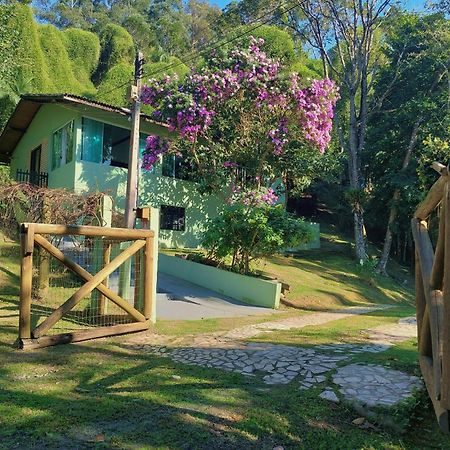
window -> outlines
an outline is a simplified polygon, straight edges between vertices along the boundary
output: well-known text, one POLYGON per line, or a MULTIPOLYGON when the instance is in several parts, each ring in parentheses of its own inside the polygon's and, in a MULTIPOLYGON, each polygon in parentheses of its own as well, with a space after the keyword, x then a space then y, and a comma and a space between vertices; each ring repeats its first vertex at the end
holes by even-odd
POLYGON ((130 144, 130 131, 125 129, 106 124, 104 124, 103 135, 103 155, 102 162, 105 164, 117 167, 121 167, 128 168, 128 163, 130 144))
POLYGON ((72 161, 73 157, 74 135, 74 126, 73 121, 53 133, 52 146, 52 170, 64 165, 72 161))
MULTIPOLYGON (((82 152, 81 159, 85 161, 89 161, 117 167, 128 168, 128 164, 130 141, 130 130, 111 125, 86 118, 82 119, 82 152)), ((141 134, 139 146, 141 153, 145 147, 145 135, 141 134)))
POLYGON ((168 177, 180 179, 190 181, 194 181, 193 173, 193 169, 190 163, 184 160, 183 157, 173 154, 163 155, 162 170, 162 175, 168 177))
POLYGON ((181 207, 169 206, 165 205, 161 205, 160 212, 160 227, 162 230, 166 230, 185 231, 185 208, 181 207))

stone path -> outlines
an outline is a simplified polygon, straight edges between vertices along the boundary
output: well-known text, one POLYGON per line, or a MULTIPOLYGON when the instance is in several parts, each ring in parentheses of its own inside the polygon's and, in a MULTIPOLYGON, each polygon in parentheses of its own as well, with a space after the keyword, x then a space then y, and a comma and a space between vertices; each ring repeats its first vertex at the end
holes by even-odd
POLYGON ((342 367, 340 367, 332 377, 334 383, 340 386, 340 391, 347 400, 354 401, 367 406, 391 406, 400 401, 409 398, 413 389, 421 387, 421 382, 417 377, 408 375, 397 370, 390 369, 372 364, 352 364, 342 367))
POLYGON ((335 344, 319 345, 312 348, 266 343, 245 343, 240 340, 275 330, 283 330, 321 324, 358 314, 370 312, 381 308, 352 308, 336 312, 318 313, 287 319, 242 327, 225 333, 215 333, 208 336, 200 336, 188 346, 169 347, 142 340, 133 342, 133 348, 163 356, 183 364, 201 366, 239 373, 247 376, 260 377, 266 385, 277 385, 294 383, 298 389, 309 389, 315 386, 323 385, 324 389, 320 396, 331 401, 340 401, 331 385, 336 385, 343 399, 366 406, 391 406, 411 396, 414 389, 421 386, 419 379, 396 370, 370 364, 351 363, 351 358, 358 354, 383 352, 392 345, 415 336, 415 318, 401 319, 397 324, 385 325, 368 330, 369 339, 367 344, 335 344))

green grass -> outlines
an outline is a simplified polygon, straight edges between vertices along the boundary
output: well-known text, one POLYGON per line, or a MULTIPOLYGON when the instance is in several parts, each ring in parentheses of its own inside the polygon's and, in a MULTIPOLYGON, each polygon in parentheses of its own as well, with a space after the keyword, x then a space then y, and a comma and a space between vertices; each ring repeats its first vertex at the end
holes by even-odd
MULTIPOLYGON (((413 305, 413 281, 409 272, 403 268, 393 263, 389 266, 389 271, 393 276, 388 278, 376 275, 371 271, 357 265, 351 255, 351 242, 340 235, 334 234, 329 226, 324 225, 325 233, 321 232, 321 248, 316 250, 309 250, 300 252, 294 256, 275 256, 254 264, 253 269, 275 277, 290 285, 290 289, 282 301, 282 306, 293 308, 311 310, 327 310, 331 308, 339 308, 351 306, 361 306, 371 304, 384 304, 413 305)), ((171 254, 183 253, 183 250, 171 250, 165 249, 164 253, 171 254)))
MULTIPOLYGON (((15 350, 10 346, 17 336, 18 254, 15 244, 0 244, 0 449, 111 449, 272 449, 279 444, 286 449, 405 449, 450 448, 449 438, 440 434, 430 410, 412 421, 412 426, 404 436, 385 429, 362 430, 351 423, 358 415, 344 404, 335 405, 319 399, 320 388, 304 391, 298 390, 296 382, 283 386, 268 387, 257 377, 247 377, 218 370, 184 365, 137 350, 127 342, 127 336, 44 349, 26 353, 15 350)), ((364 330, 385 323, 391 323, 414 312, 408 304, 408 295, 398 297, 400 307, 299 330, 276 332, 261 336, 257 340, 312 346, 319 343, 340 342, 365 342, 364 330)), ((270 317, 180 322, 160 321, 155 330, 180 345, 189 340, 189 336, 274 319, 270 317)), ((301 293, 312 280, 320 280, 329 292, 322 297, 321 308, 331 300, 334 287, 329 282, 339 270, 344 277, 345 266, 338 267, 338 256, 320 259, 317 253, 310 265, 303 260, 291 260, 303 266, 291 265, 293 281, 298 274, 311 276, 308 282, 299 277, 298 297, 291 297, 303 308, 301 293)), ((413 372, 417 370, 415 342, 407 341, 382 354, 355 357, 355 361, 362 360, 398 367, 413 372)), ((388 296, 357 279, 354 271, 349 274, 348 293, 342 285, 338 295, 361 295, 361 300, 349 298, 349 304, 371 301, 382 303, 395 302, 394 286, 388 296), (363 301, 364 292, 373 296, 363 301)), ((306 312, 287 308, 278 318, 306 312)), ((282 271, 281 259, 270 264, 282 271)), ((398 413, 403 415, 411 413, 409 409, 398 413)), ((348 303, 331 302, 332 306, 348 303)), ((325 288, 317 286, 316 293, 325 288)))

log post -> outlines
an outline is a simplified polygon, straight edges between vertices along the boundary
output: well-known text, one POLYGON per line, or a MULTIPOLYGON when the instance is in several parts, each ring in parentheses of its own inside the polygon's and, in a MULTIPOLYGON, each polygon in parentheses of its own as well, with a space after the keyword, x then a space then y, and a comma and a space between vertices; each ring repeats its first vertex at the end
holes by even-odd
POLYGON ((29 339, 31 336, 31 313, 32 291, 33 256, 34 244, 34 232, 32 223, 30 224, 21 226, 21 267, 20 290, 19 321, 19 339, 29 339))
MULTIPOLYGON (((50 273, 50 256, 46 252, 39 249, 38 258, 38 282, 37 286, 40 299, 45 298, 48 292, 49 287, 50 273)), ((46 223, 50 222, 51 216, 51 206, 47 195, 44 194, 42 208, 42 222, 46 223)))
POLYGON ((159 209, 151 207, 150 210, 150 216, 148 222, 149 227, 152 232, 152 236, 148 237, 146 241, 145 257, 144 294, 146 298, 144 301, 144 316, 149 319, 152 323, 156 323, 156 307, 157 285, 158 258, 159 242, 159 209))
POLYGON ((444 217, 441 217, 441 221, 445 221, 445 234, 444 253, 443 284, 443 299, 442 324, 443 328, 442 357, 442 376, 441 395, 442 403, 445 408, 450 409, 450 322, 450 232, 450 189, 448 183, 447 183, 444 194, 443 202, 444 208, 444 217))
MULTIPOLYGON (((100 237, 94 237, 93 254, 93 261, 92 265, 94 273, 100 271, 105 265, 109 263, 107 247, 105 245, 104 238, 99 236, 100 237), (105 257, 107 258, 105 264, 105 257)), ((102 195, 97 212, 99 225, 101 227, 106 227, 111 228, 112 224, 112 200, 110 196, 106 195, 102 195)), ((96 316, 100 316, 104 314, 106 303, 105 297, 97 291, 93 291, 91 295, 91 301, 88 308, 94 311, 96 316)), ((108 278, 104 280, 104 285, 108 287, 108 278)), ((96 320, 100 318, 98 317, 93 319, 96 320)))
MULTIPOLYGON (((112 246, 111 242, 103 242, 103 261, 102 268, 106 267, 110 263, 112 246)), ((106 313, 107 309, 106 297, 101 292, 98 301, 98 315, 102 316, 106 313)), ((107 288, 109 285, 109 277, 106 277, 103 283, 107 288)))
POLYGON ((145 255, 144 278, 144 315, 147 320, 151 318, 154 300, 153 291, 153 251, 152 238, 147 238, 145 248, 145 255))

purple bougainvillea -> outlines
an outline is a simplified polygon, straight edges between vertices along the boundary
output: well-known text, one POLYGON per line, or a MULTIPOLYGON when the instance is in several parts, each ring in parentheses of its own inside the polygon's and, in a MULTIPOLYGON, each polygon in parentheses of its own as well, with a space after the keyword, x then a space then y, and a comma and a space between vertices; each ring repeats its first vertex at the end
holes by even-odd
MULTIPOLYGON (((196 155, 194 159, 209 167, 212 160, 225 169, 236 168, 254 162, 253 182, 259 187, 259 181, 267 167, 276 165, 277 159, 286 157, 290 144, 311 146, 323 153, 331 140, 333 110, 339 95, 334 82, 328 79, 306 81, 297 74, 287 76, 282 73, 280 63, 267 55, 260 47, 265 43, 262 39, 251 38, 247 48, 232 50, 223 55, 213 54, 203 68, 198 71, 193 70, 182 82, 175 77, 167 77, 161 80, 148 80, 143 89, 141 98, 142 102, 153 107, 153 119, 166 124, 179 138, 175 146, 196 155)), ((160 155, 170 151, 169 141, 155 136, 149 136, 142 164, 145 169, 151 169, 156 163, 160 155)), ((275 194, 267 193, 266 203, 270 202, 275 194)))

